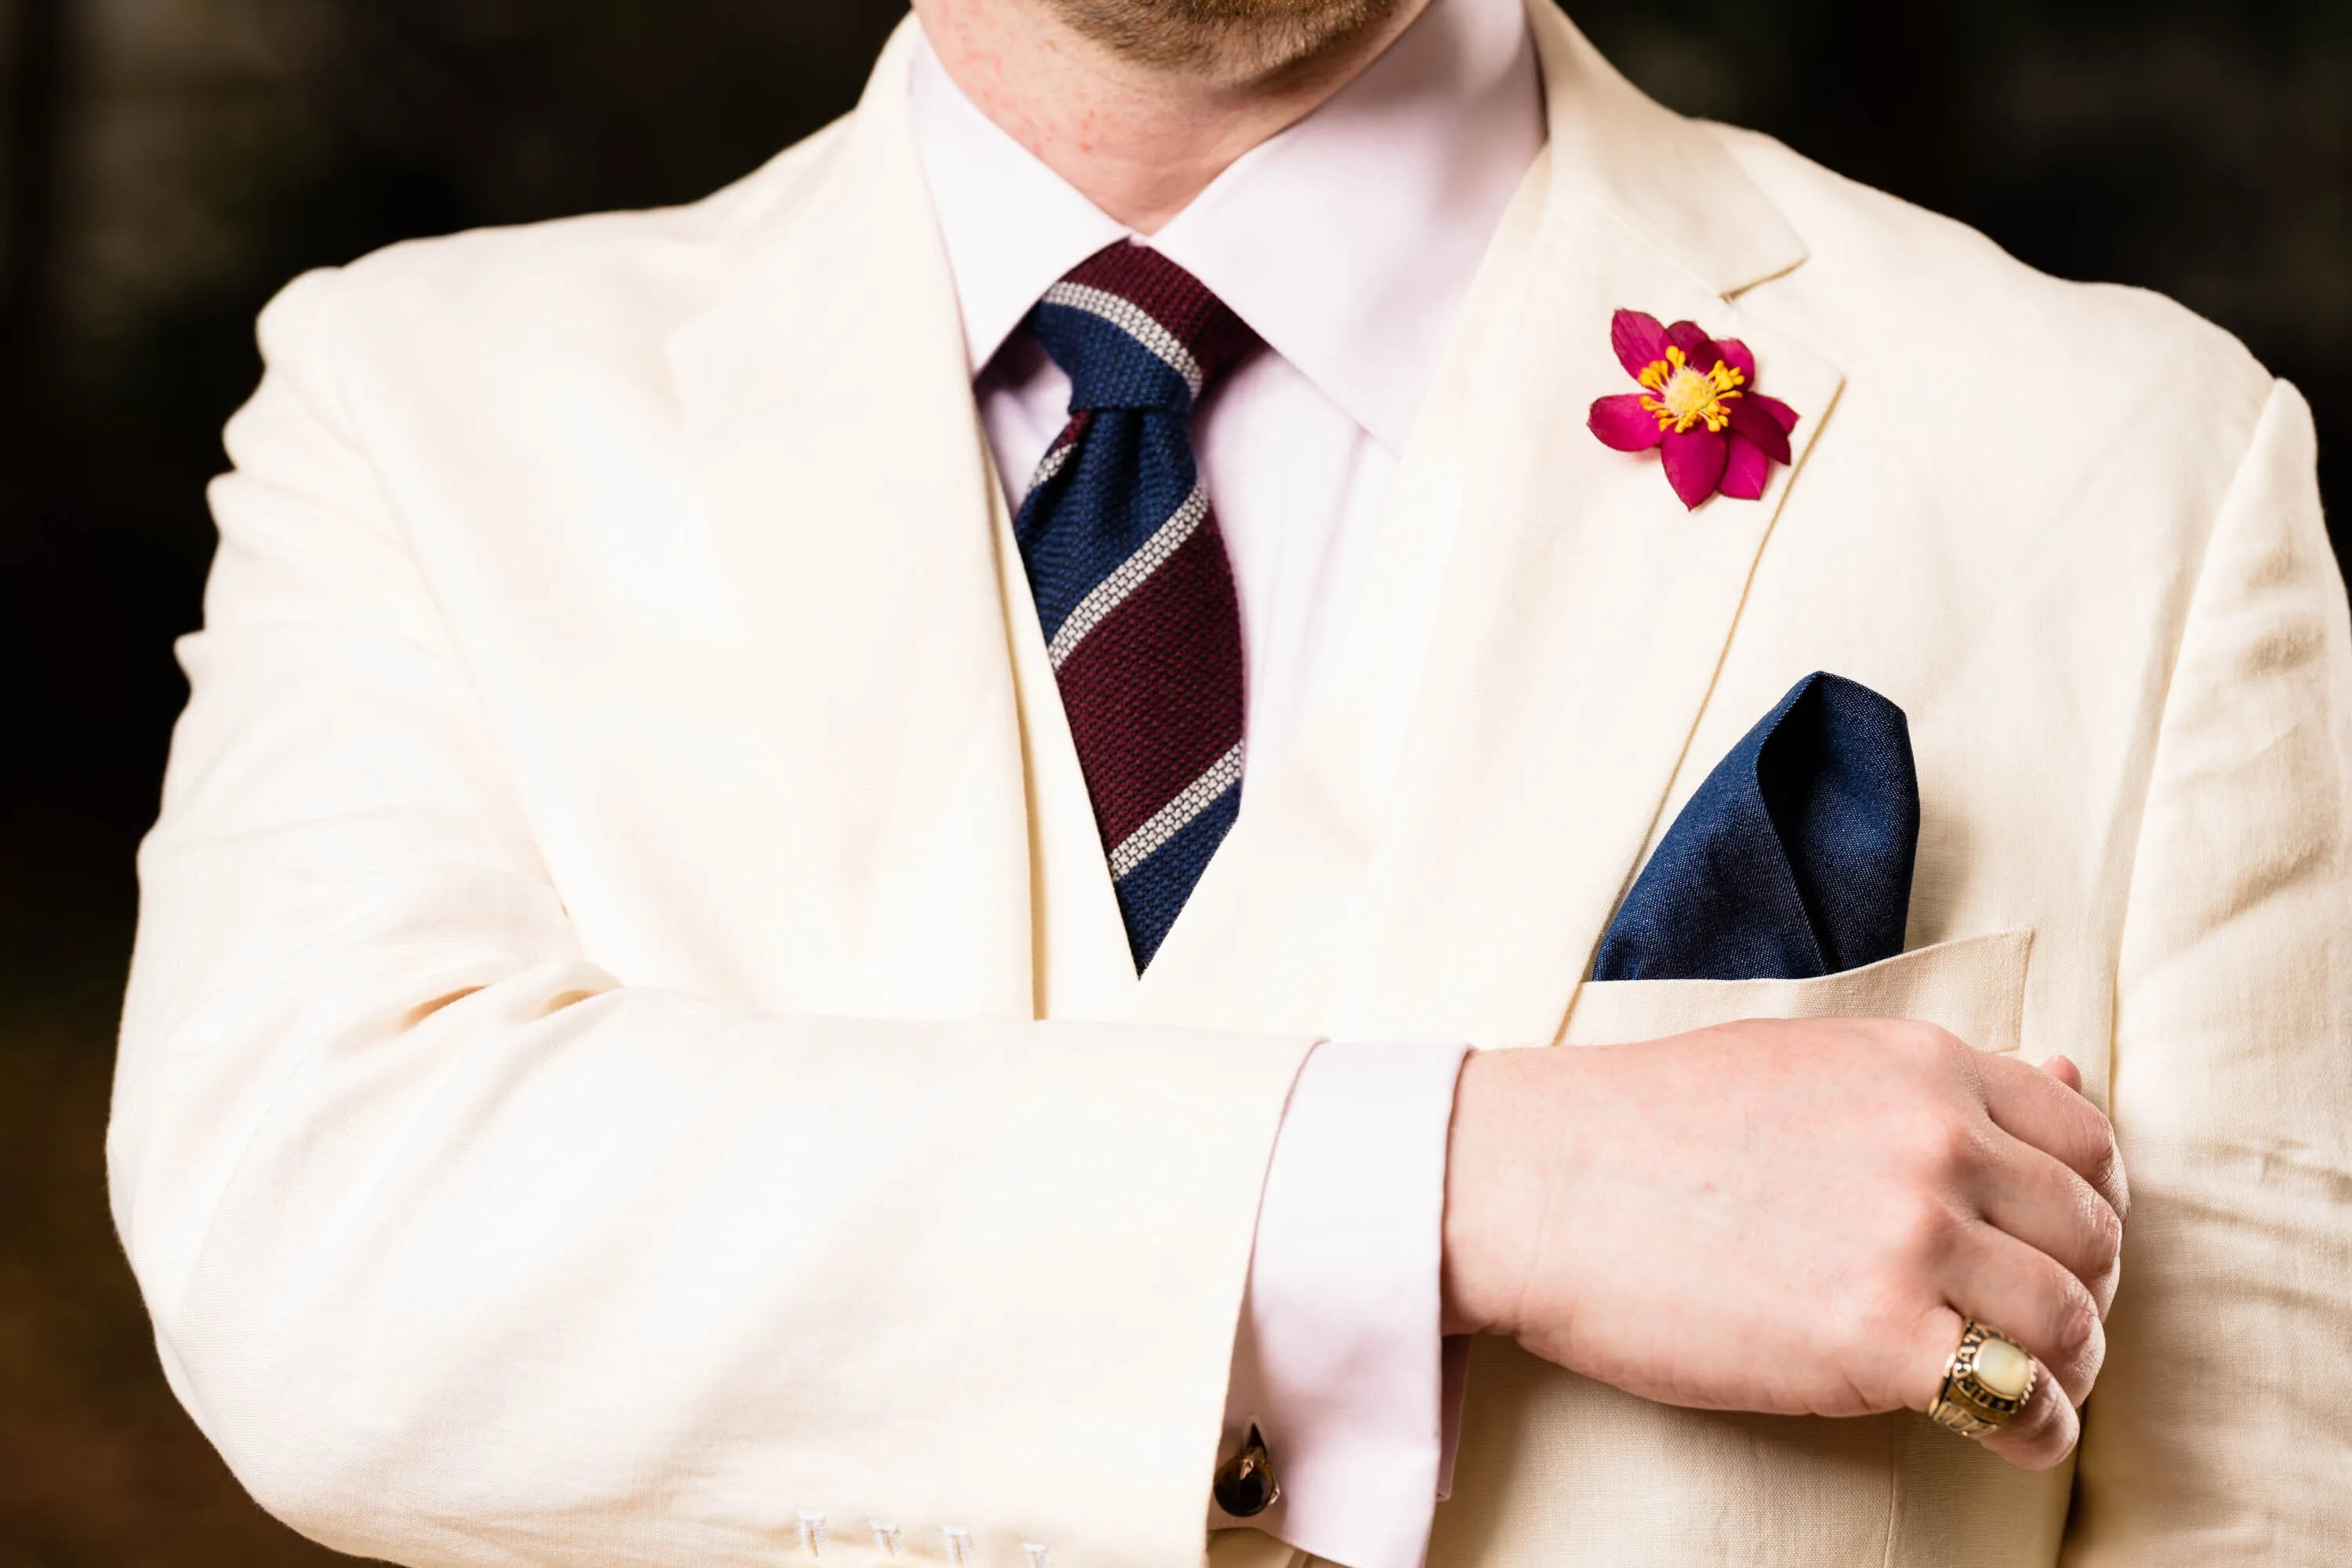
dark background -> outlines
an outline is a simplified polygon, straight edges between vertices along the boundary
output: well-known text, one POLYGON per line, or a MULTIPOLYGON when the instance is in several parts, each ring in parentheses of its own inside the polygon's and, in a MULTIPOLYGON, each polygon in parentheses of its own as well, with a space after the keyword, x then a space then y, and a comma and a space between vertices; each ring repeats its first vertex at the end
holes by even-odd
MULTIPOLYGON (((849 106, 898 8, 886 0, 0 0, 0 1568, 325 1563, 248 1503, 167 1394, 105 1211, 100 1147, 114 1020, 133 912, 132 847, 152 816, 169 725, 184 695, 170 640, 194 626, 212 537, 201 491, 222 461, 216 433, 257 377, 251 318, 285 279, 410 235, 701 195, 849 106)), ((1591 34, 1639 83, 1677 108, 1764 128, 1835 169, 1965 219, 2045 270, 2158 288, 2229 327, 2309 395, 2320 419, 2324 488, 2342 495, 2352 443, 2352 0, 1589 0, 1571 7, 1591 34)), ((2053 418, 2138 394, 2093 361, 2042 392, 2053 418)))

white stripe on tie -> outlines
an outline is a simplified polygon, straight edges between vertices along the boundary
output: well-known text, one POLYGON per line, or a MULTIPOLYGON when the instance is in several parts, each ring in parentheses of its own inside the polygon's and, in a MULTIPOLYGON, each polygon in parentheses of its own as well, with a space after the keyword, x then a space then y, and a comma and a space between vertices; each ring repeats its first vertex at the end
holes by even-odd
POLYGON ((1184 380, 1192 395, 1198 399, 1203 385, 1203 374, 1197 361, 1186 346, 1142 308, 1118 295, 1086 285, 1057 281, 1042 297, 1044 302, 1086 311, 1117 326, 1170 366, 1184 380))
POLYGON ((1109 858, 1114 880, 1121 880, 1173 837, 1237 783, 1242 777, 1244 743, 1240 742, 1114 849, 1109 858))
POLYGON ((1058 671, 1082 640, 1175 552, 1208 515, 1208 500, 1203 484, 1197 479, 1192 491, 1173 514, 1078 603, 1056 631, 1047 648, 1052 668, 1058 671))
POLYGON ((1048 483, 1069 461, 1079 444, 1076 440, 1061 441, 1045 455, 1034 472, 1029 488, 1030 492, 1034 492, 1048 483))

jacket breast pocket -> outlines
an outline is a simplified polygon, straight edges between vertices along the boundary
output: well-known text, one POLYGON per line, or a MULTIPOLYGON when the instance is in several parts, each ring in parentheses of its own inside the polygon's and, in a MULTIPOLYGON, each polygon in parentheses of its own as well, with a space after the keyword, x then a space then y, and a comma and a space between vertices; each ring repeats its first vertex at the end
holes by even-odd
POLYGON ((1868 966, 1807 980, 1656 980, 1588 982, 1579 991, 1559 1043, 1572 1046, 1625 1043, 1663 1037, 1744 1018, 1902 1017, 1937 1025, 1982 1052, 2014 1053, 2020 1049, 2026 978, 2033 932, 2022 928, 1945 942, 1906 952, 1868 966))

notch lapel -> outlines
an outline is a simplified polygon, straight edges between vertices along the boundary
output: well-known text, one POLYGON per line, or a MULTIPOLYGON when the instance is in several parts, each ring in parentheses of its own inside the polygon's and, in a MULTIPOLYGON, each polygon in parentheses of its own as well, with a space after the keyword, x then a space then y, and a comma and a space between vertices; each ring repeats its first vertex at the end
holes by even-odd
POLYGON ((833 929, 802 934, 856 971, 835 988, 844 997, 897 1016, 1031 1013, 1028 843, 1019 742, 982 450, 953 290, 913 142, 905 79, 915 36, 909 21, 886 47, 860 106, 798 174, 799 183, 746 234, 747 276, 726 300, 672 333, 667 347, 701 500, 766 710, 746 721, 773 727, 781 758, 773 810, 798 818, 793 861, 774 874, 818 879, 826 896, 790 901, 824 911, 833 929))
POLYGON ((1283 774, 1249 805, 1143 984, 1146 1014, 1366 1037, 1466 1038, 1483 1046, 1545 1042, 1556 1037, 1610 914, 1630 882, 1712 687, 1759 553, 1842 385, 1834 366, 1735 302, 1738 291, 1802 263, 1803 244, 1712 132, 1649 101, 1615 74, 1547 0, 1529 9, 1544 72, 1551 131, 1538 216, 1499 238, 1465 317, 1454 375, 1442 380, 1414 437, 1402 465, 1372 581, 1404 585, 1391 601, 1368 591, 1352 655, 1283 774), (1667 487, 1655 459, 1609 451, 1585 427, 1591 400, 1632 386, 1609 345, 1610 317, 1623 306, 1746 340, 1759 357, 1760 387, 1801 412, 1792 458, 1756 503, 1718 499, 1687 513, 1667 487), (1423 658, 1392 646, 1413 571, 1451 556, 1423 658))

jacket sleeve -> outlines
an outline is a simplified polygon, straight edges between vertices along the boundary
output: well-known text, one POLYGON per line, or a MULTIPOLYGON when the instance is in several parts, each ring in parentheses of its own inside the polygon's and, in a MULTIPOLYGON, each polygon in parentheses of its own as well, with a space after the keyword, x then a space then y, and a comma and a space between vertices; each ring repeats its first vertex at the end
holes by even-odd
POLYGON ((173 1388, 248 1489, 294 1527, 343 1551, 413 1564, 735 1564, 900 1559, 979 1564, 1195 1563, 1260 1189, 1288 1089, 1311 1041, 1019 1021, 930 1024, 761 1016, 719 999, 630 986, 586 960, 537 853, 460 662, 337 402, 321 314, 334 276, 313 275, 264 316, 265 384, 229 432, 234 470, 213 492, 221 539, 200 631, 181 645, 193 697, 175 734, 160 821, 141 854, 142 903, 108 1146, 114 1209, 173 1388))
POLYGON ((2210 540, 2185 626, 2155 751, 2120 957, 2112 1068, 2112 1106, 2134 1198, 2105 1370, 2088 1407, 2067 1562, 2077 1566, 2340 1563, 2352 1531, 2352 626, 2318 502, 2311 416, 2297 392, 2282 382, 2274 388, 2210 540))

